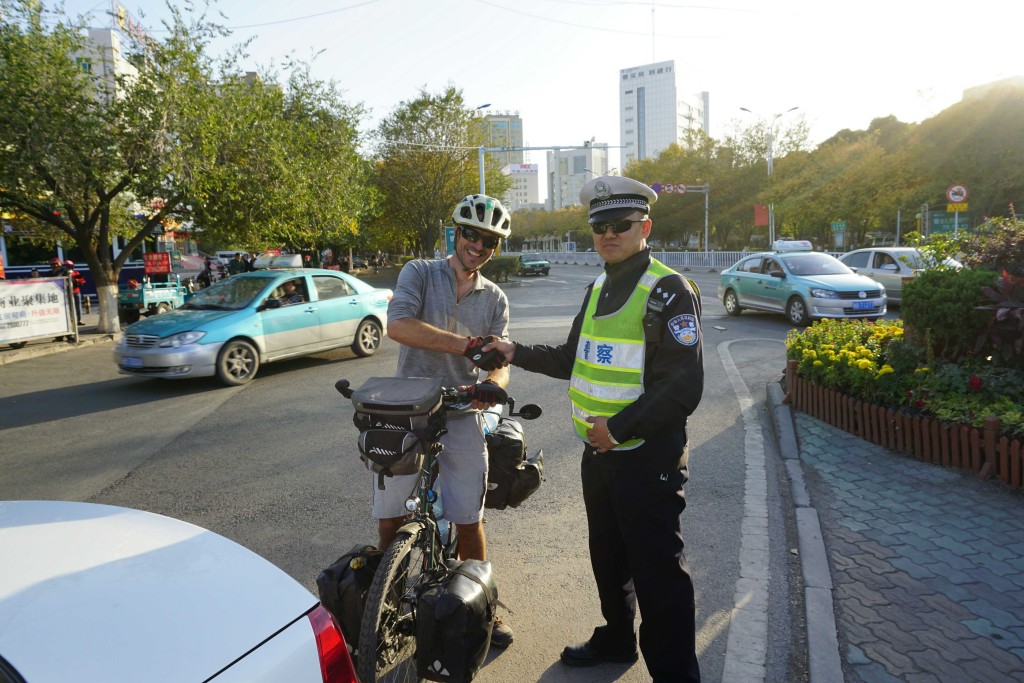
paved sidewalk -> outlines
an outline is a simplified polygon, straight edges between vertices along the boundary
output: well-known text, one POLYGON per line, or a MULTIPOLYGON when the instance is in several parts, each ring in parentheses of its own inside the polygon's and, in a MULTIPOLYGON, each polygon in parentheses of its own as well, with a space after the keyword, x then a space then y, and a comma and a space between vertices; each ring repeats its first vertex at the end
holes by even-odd
POLYGON ((51 338, 35 341, 29 341, 23 348, 15 349, 6 344, 0 344, 0 366, 16 361, 75 350, 93 344, 113 341, 113 335, 100 333, 98 329, 99 317, 95 306, 90 313, 83 314, 83 326, 78 328, 78 344, 65 341, 56 342, 51 338))
POLYGON ((814 662, 829 661, 826 638, 812 638, 812 629, 828 626, 828 616, 807 614, 812 682, 842 680, 852 683, 940 682, 947 683, 1024 681, 1024 496, 996 481, 980 481, 974 476, 922 462, 867 442, 781 404, 781 392, 769 388, 769 401, 775 413, 780 452, 787 461, 798 515, 815 512, 820 525, 820 541, 801 531, 801 552, 807 580, 807 553, 823 552, 830 568, 834 624, 843 676, 825 666, 815 678, 814 662))

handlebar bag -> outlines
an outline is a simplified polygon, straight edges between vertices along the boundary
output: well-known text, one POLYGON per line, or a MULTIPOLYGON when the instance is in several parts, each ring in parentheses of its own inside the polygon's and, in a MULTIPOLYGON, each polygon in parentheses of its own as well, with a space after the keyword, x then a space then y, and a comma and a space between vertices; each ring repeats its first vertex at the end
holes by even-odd
POLYGON ((448 569, 426 584, 416 601, 416 646, 415 659, 418 676, 423 679, 453 683, 469 683, 477 673, 485 660, 490 646, 492 628, 496 613, 497 593, 490 561, 470 560, 448 560, 448 569))
POLYGON ((359 443, 360 457, 371 471, 379 474, 378 487, 383 489, 383 477, 418 473, 426 452, 445 432, 446 417, 443 409, 441 380, 432 378, 371 377, 358 389, 353 392, 351 399, 355 410, 352 420, 360 432, 359 443))
POLYGON ((361 432, 358 439, 358 445, 362 460, 371 471, 389 476, 398 476, 419 473, 426 453, 423 442, 415 433, 407 431, 397 431, 389 429, 371 428, 361 432))
POLYGON ((445 431, 445 415, 442 402, 441 380, 430 378, 371 377, 351 395, 355 411, 353 419, 356 427, 362 432, 371 429, 381 429, 411 432, 426 442, 433 442, 445 431))

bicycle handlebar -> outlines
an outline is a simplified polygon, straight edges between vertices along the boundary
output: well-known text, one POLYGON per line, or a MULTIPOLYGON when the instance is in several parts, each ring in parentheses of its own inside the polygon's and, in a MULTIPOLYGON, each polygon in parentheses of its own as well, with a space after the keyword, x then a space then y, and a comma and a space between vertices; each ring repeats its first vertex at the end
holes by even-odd
MULTIPOLYGON (((467 408, 471 405, 473 400, 470 391, 452 387, 442 387, 442 402, 446 409, 459 410, 467 408)), ((507 400, 497 402, 507 404, 509 408, 509 416, 518 417, 529 420, 535 419, 542 414, 542 410, 538 405, 528 404, 522 407, 518 413, 514 411, 515 399, 507 395, 507 400)), ((346 398, 351 399, 354 391, 348 379, 339 379, 335 384, 335 389, 346 398)))

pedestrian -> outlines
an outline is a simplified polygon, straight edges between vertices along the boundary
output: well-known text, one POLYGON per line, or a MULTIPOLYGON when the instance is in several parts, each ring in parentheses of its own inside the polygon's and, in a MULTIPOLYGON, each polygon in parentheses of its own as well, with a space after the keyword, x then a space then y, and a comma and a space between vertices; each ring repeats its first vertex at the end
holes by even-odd
POLYGON ((231 276, 240 273, 245 272, 246 268, 246 265, 242 258, 241 252, 236 252, 232 260, 228 261, 227 267, 228 275, 231 276))
POLYGON ((588 180, 580 192, 581 203, 588 208, 596 249, 607 265, 590 286, 565 343, 559 346, 525 345, 503 340, 485 345, 484 350, 501 350, 507 362, 524 369, 570 380, 571 421, 583 445, 581 479, 588 524, 591 561, 605 624, 595 628, 589 641, 565 647, 560 656, 565 665, 581 667, 610 662, 630 663, 638 659, 635 621, 638 602, 640 614, 639 647, 654 683, 701 680, 695 649, 695 609, 693 584, 685 556, 681 524, 688 457, 686 421, 699 404, 704 386, 699 291, 686 278, 652 258, 647 242, 653 226, 648 212, 658 196, 650 187, 628 177, 608 176, 588 180))
POLYGON ((211 259, 207 257, 204 268, 197 277, 197 283, 200 288, 205 288, 210 286, 214 280, 214 275, 212 270, 213 266, 211 259))
POLYGON ((31 270, 30 274, 30 278, 39 278, 40 274, 38 268, 34 267, 31 270))
POLYGON ((82 300, 81 287, 86 284, 86 279, 79 271, 75 270, 74 264, 72 260, 66 260, 64 263, 64 271, 71 281, 76 313, 77 325, 81 326, 84 324, 82 320, 82 300))
MULTIPOLYGON (((480 194, 465 197, 456 206, 452 216, 456 225, 455 252, 445 261, 413 259, 402 267, 388 309, 387 335, 400 344, 397 376, 439 378, 445 386, 456 386, 470 389, 474 398, 472 409, 448 416, 447 433, 440 438, 445 450, 439 455, 440 472, 439 483, 446 518, 457 525, 459 555, 463 559, 486 560, 486 540, 482 522, 487 469, 487 455, 480 409, 494 405, 508 383, 509 371, 498 352, 481 355, 479 350, 486 342, 507 337, 509 306, 504 292, 481 274, 480 269, 493 255, 500 240, 510 235, 510 218, 504 206, 496 199, 480 194), (478 368, 486 371, 486 378, 478 384, 478 368)), ((373 515, 377 520, 381 548, 387 548, 408 516, 404 504, 417 484, 418 474, 385 478, 383 492, 374 485, 373 515)), ((503 648, 512 643, 513 632, 500 617, 493 628, 491 644, 503 648)))
POLYGON ((47 277, 64 277, 66 273, 63 264, 59 258, 54 257, 49 260, 50 269, 47 273, 47 277))

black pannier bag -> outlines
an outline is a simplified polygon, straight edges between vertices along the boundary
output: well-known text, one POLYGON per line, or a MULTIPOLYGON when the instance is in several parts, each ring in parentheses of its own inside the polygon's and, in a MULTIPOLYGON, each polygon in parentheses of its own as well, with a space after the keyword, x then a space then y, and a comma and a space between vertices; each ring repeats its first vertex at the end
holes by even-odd
POLYGON ((427 583, 417 599, 415 658, 418 676, 427 680, 454 683, 467 683, 472 680, 484 662, 489 649, 497 602, 497 591, 490 562, 477 560, 448 560, 446 570, 435 579, 427 583))
POLYGON ((445 415, 443 410, 440 379, 427 378, 371 377, 358 389, 353 392, 352 401, 355 410, 353 421, 360 432, 358 442, 361 458, 370 470, 379 474, 377 486, 383 490, 383 477, 418 473, 429 444, 445 432, 445 415))
POLYGON ((491 432, 486 435, 488 455, 488 483, 484 507, 492 509, 504 509, 509 506, 517 507, 538 489, 543 479, 543 452, 539 451, 532 459, 526 460, 526 443, 522 425, 515 420, 505 419, 491 432))
POLYGON ((372 545, 359 544, 355 546, 328 567, 321 571, 316 580, 317 587, 321 603, 334 616, 340 627, 352 655, 358 654, 359 636, 367 595, 376 571, 383 557, 383 552, 372 545))

